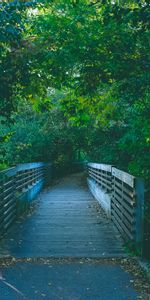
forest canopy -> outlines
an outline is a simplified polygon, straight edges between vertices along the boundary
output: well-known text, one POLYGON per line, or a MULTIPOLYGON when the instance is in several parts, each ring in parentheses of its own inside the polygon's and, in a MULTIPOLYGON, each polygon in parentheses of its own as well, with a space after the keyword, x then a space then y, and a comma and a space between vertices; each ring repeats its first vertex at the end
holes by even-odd
POLYGON ((1 62, 0 69, 0 100, 1 120, 0 135, 1 143, 0 158, 1 168, 11 166, 17 163, 33 161, 53 161, 57 164, 67 164, 73 160, 88 160, 112 164, 137 176, 144 177, 148 183, 149 175, 150 125, 149 118, 150 112, 149 89, 149 9, 147 0, 136 1, 132 0, 126 1, 85 0, 23 1, 0 1, 0 57, 1 62))

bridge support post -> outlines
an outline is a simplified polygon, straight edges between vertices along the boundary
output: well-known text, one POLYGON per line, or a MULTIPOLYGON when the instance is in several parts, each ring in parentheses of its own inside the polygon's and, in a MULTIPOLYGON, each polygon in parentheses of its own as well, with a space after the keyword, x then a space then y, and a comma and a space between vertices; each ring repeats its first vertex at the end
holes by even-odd
POLYGON ((52 163, 51 165, 50 163, 46 165, 45 172, 45 177, 44 175, 45 179, 45 185, 47 186, 51 183, 52 177, 52 163))
POLYGON ((136 233, 136 243, 141 253, 143 250, 143 243, 144 221, 144 181, 140 178, 135 178, 135 188, 136 206, 136 219, 135 217, 136 223, 135 227, 136 233))

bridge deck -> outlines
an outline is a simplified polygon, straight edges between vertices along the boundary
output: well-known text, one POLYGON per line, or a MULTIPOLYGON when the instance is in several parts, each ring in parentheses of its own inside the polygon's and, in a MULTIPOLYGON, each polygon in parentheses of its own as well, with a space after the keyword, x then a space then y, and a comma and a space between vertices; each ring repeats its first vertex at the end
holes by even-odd
POLYGON ((121 240, 118 233, 114 228, 110 220, 108 220, 96 201, 92 196, 83 182, 82 175, 72 175, 63 179, 56 185, 42 192, 37 203, 36 209, 34 211, 31 215, 15 224, 9 233, 0 244, 0 253, 16 257, 99 257, 108 257, 123 256, 124 254, 121 240))

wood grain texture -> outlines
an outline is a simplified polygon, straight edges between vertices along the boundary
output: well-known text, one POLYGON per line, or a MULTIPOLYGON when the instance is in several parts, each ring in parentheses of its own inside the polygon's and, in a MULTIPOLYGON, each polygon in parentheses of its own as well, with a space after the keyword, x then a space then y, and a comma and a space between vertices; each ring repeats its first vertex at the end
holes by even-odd
POLYGON ((23 221, 17 222, 6 238, 0 243, 0 252, 4 254, 19 257, 113 257, 124 256, 122 242, 118 233, 114 227, 112 221, 109 221, 97 202, 90 193, 87 187, 83 182, 82 175, 72 175, 62 180, 56 185, 42 192, 36 209, 32 216, 30 216, 23 221))

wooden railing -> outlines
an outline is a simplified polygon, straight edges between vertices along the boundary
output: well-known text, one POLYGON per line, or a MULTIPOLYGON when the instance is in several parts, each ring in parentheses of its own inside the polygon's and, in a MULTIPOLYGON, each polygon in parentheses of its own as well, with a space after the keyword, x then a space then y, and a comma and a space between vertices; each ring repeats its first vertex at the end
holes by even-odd
POLYGON ((109 193, 112 191, 112 180, 111 165, 99 164, 94 163, 90 163, 88 164, 89 176, 92 178, 105 190, 109 193))
POLYGON ((15 188, 15 177, 16 173, 15 168, 14 168, 1 172, 0 173, 0 235, 2 235, 6 232, 7 228, 11 225, 14 220, 16 216, 16 207, 15 188))
POLYGON ((0 236, 3 236, 14 221, 17 217, 19 215, 24 212, 29 205, 31 201, 37 194, 41 189, 44 184, 49 181, 51 172, 51 165, 44 163, 30 163, 26 164, 21 164, 13 168, 5 170, 0 172, 0 236))
POLYGON ((100 196, 102 192, 103 202, 105 198, 104 195, 109 194, 110 200, 110 214, 111 218, 125 240, 134 242, 138 245, 141 245, 143 236, 143 223, 144 201, 144 184, 142 180, 133 176, 110 165, 92 163, 88 163, 88 170, 89 178, 94 181, 99 190, 100 196))
POLYGON ((36 183, 40 180, 41 180, 45 177, 45 173, 47 168, 47 165, 43 163, 28 163, 30 164, 19 165, 17 166, 16 179, 16 190, 20 192, 21 192, 25 189, 28 189, 28 187, 36 183))

